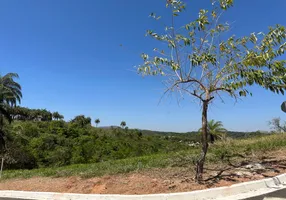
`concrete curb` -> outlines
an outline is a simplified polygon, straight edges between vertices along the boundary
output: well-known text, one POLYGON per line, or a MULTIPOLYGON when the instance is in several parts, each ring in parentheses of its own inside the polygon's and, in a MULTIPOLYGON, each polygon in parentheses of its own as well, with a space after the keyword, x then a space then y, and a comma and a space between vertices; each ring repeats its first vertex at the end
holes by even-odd
POLYGON ((262 194, 266 194, 277 190, 286 189, 286 173, 278 176, 271 178, 255 181, 248 182, 237 184, 227 187, 214 188, 210 189, 188 192, 177 193, 161 194, 137 195, 114 195, 86 194, 55 193, 49 192, 37 192, 15 191, 8 190, 0 191, 0 197, 13 198, 31 199, 50 200, 179 200, 191 200, 222 199, 241 199, 250 197, 254 197, 262 194))

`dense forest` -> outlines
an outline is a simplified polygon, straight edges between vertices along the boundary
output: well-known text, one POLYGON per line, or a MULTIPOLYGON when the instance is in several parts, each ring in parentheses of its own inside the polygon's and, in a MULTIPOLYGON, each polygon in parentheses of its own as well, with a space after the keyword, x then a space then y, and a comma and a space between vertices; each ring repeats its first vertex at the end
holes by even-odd
POLYGON ((192 148, 187 144, 192 143, 193 138, 182 138, 181 134, 176 137, 171 137, 167 135, 143 134, 143 131, 118 127, 114 128, 96 128, 91 125, 91 118, 80 115, 66 123, 63 119, 63 116, 58 113, 52 113, 44 109, 38 110, 19 107, 15 107, 10 111, 14 120, 10 125, 7 121, 4 126, 5 133, 5 152, 3 147, 2 152, 5 158, 5 168, 15 169, 16 168, 22 168, 53 167, 79 163, 85 163, 100 162, 108 160, 120 159, 130 157, 146 155, 163 152, 170 152, 183 149, 192 148))
MULTIPOLYGON (((2 153, 5 159, 5 169, 29 169, 41 167, 57 167, 72 164, 100 162, 152 154, 159 153, 165 153, 189 149, 196 148, 196 143, 200 141, 200 137, 197 132, 181 133, 131 129, 118 127, 93 127, 91 123, 91 118, 83 115, 77 116, 68 122, 64 121, 64 116, 56 112, 53 113, 45 109, 30 109, 17 106, 9 109, 13 120, 12 124, 5 121, 4 126, 5 138, 5 149, 2 147, 2 153)), ((250 133, 228 132, 229 136, 239 138, 262 135, 258 132, 250 133)))

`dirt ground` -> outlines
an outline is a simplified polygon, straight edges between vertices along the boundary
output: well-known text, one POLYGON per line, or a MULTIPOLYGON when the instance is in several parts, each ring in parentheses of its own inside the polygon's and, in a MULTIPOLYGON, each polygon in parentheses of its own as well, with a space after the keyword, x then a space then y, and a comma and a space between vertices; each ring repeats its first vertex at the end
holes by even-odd
POLYGON ((198 190, 213 187, 217 187, 226 186, 242 182, 261 179, 275 176, 279 174, 286 173, 286 156, 285 152, 279 151, 277 152, 273 152, 269 155, 265 155, 254 158, 241 160, 235 164, 231 163, 223 166, 218 164, 216 165, 206 166, 205 179, 204 184, 198 184, 193 181, 194 174, 193 170, 185 167, 172 167, 164 169, 155 169, 129 173, 127 174, 114 175, 85 179, 78 177, 52 178, 44 177, 36 177, 28 179, 16 179, 0 181, 0 190, 15 190, 34 191, 49 192, 72 193, 99 194, 144 194, 161 193, 180 192, 198 190))

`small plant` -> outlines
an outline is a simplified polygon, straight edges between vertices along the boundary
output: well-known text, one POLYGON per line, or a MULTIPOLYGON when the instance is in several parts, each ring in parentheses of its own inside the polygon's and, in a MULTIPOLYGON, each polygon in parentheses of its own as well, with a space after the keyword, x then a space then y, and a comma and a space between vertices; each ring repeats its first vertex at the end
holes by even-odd
MULTIPOLYGON (((220 140, 224 140, 226 139, 226 135, 227 131, 223 126, 222 122, 220 121, 211 120, 209 121, 208 122, 208 131, 210 138, 210 142, 213 143, 214 143, 215 140, 220 139, 220 140)), ((200 127, 199 132, 201 135, 202 130, 200 127)))

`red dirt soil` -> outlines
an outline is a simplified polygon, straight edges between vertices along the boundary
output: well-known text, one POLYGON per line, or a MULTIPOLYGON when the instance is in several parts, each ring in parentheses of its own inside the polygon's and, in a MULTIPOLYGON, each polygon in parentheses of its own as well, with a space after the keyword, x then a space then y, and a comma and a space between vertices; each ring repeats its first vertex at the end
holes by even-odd
POLYGON ((241 167, 217 166, 210 166, 216 169, 208 169, 208 165, 206 171, 205 178, 211 178, 203 184, 196 184, 192 178, 194 175, 191 169, 175 167, 162 169, 154 169, 146 171, 134 172, 126 174, 112 175, 100 177, 96 177, 87 179, 76 177, 53 178, 49 177, 35 177, 28 179, 17 179, 5 180, 0 182, 0 190, 15 190, 32 191, 49 192, 72 193, 99 194, 144 194, 165 193, 191 191, 215 187, 227 186, 241 182, 261 179, 275 176, 279 174, 286 173, 286 158, 283 152, 281 152, 279 160, 276 153, 275 158, 276 159, 260 161, 266 168, 261 172, 254 172, 241 167), (237 172, 242 170, 248 172, 248 175, 237 175, 237 172), (224 168, 228 168, 220 174, 220 173, 224 168))

